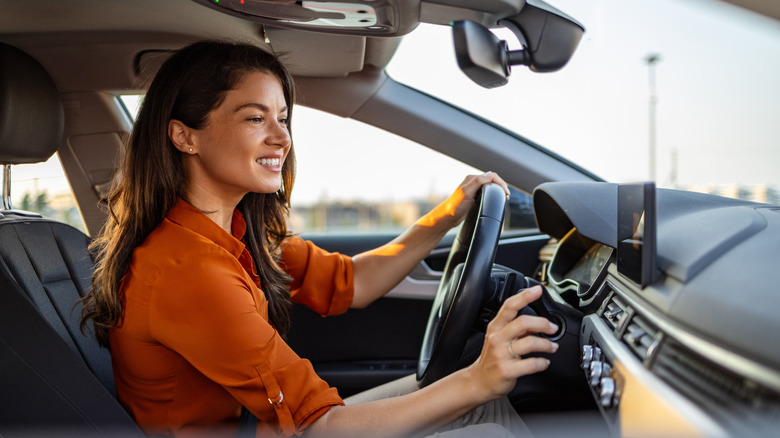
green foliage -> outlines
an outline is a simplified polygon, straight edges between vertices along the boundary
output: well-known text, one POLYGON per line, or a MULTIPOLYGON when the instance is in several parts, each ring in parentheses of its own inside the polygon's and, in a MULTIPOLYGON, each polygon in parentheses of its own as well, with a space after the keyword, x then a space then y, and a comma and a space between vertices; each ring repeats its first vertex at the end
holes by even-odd
POLYGON ((29 211, 41 214, 42 216, 54 219, 68 224, 80 230, 85 231, 85 227, 79 211, 75 204, 75 200, 71 197, 63 202, 63 199, 55 199, 59 202, 52 202, 47 192, 43 191, 34 195, 28 191, 24 193, 18 206, 13 206, 20 210, 29 211))

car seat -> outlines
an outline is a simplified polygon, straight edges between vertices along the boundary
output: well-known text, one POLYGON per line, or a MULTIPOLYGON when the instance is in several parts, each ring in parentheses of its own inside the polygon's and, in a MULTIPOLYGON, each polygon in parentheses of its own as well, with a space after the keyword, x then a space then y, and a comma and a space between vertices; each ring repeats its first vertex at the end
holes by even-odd
POLYGON ((82 334, 79 328, 81 309, 79 298, 89 291, 93 266, 88 250, 89 238, 74 227, 33 213, 13 210, 10 199, 10 165, 43 162, 50 158, 62 141, 64 125, 64 110, 56 86, 44 68, 33 58, 17 48, 0 43, 0 163, 3 167, 3 209, 0 213, 0 436, 9 433, 31 434, 38 431, 82 436, 102 436, 118 434, 125 436, 144 436, 116 399, 109 351, 99 346, 91 334, 82 334))

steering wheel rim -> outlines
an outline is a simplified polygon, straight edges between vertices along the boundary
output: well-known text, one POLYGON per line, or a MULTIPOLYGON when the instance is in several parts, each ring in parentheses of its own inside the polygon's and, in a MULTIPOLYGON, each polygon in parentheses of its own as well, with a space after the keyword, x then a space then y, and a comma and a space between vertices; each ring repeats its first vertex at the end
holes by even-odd
POLYGON ((493 183, 482 186, 451 248, 429 317, 417 367, 417 378, 419 386, 423 387, 455 371, 461 354, 479 314, 484 293, 487 288, 502 226, 506 201, 506 196, 502 187, 493 183))

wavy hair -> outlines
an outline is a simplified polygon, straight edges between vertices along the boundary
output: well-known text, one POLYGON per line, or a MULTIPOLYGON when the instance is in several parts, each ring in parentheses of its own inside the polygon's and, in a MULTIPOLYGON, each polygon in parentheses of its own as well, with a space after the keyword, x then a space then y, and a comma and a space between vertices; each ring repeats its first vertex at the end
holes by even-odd
MULTIPOLYGON (((254 72, 273 74, 280 80, 288 110, 288 128, 291 132, 294 86, 291 76, 277 57, 249 44, 204 40, 181 49, 164 62, 150 85, 141 107, 132 133, 125 142, 125 151, 116 177, 105 201, 109 215, 100 235, 92 242, 90 248, 96 264, 90 292, 82 298, 81 332, 88 330, 90 320, 99 343, 103 346, 109 345, 109 330, 122 320, 120 289, 134 251, 161 222, 180 198, 185 198, 184 190, 186 181, 180 152, 174 147, 168 136, 168 121, 175 118, 194 130, 203 128, 211 111, 222 103, 227 92, 235 88, 246 74, 254 72)), ((249 193, 237 204, 247 223, 245 243, 253 257, 269 306, 269 320, 283 336, 289 330, 291 302, 288 276, 278 265, 281 243, 289 234, 285 223, 290 207, 289 200, 295 176, 295 156, 292 144, 282 170, 282 186, 277 192, 269 194, 249 193)))

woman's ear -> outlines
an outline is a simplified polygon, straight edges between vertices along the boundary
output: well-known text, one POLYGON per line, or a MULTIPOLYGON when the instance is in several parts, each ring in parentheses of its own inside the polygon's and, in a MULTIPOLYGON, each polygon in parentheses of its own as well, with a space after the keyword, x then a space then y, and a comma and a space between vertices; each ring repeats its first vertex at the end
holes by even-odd
POLYGON ((171 141, 176 148, 183 153, 192 155, 197 153, 192 137, 192 129, 179 120, 171 119, 168 125, 168 135, 171 141))

